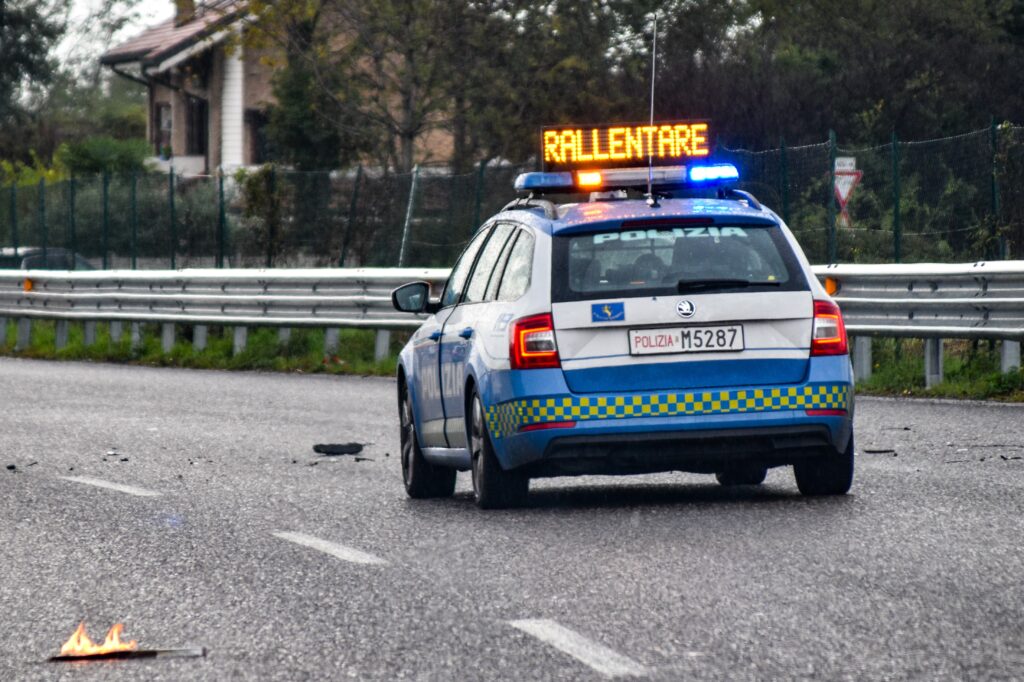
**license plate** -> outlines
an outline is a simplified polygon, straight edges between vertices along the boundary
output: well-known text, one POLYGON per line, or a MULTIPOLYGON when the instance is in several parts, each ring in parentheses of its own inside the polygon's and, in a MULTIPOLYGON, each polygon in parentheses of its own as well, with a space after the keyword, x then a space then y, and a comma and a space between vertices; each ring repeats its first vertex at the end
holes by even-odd
POLYGON ((632 355, 709 352, 740 351, 744 349, 743 325, 729 325, 727 326, 709 326, 632 330, 628 330, 630 351, 632 355))

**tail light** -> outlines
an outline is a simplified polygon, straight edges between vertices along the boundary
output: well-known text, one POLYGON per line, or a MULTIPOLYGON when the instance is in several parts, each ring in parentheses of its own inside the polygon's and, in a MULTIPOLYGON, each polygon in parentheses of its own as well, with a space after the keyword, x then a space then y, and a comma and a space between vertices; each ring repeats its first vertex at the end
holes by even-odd
POLYGON ((848 353, 848 345, 845 327, 841 312, 837 305, 828 301, 814 301, 814 316, 812 332, 811 351, 811 356, 843 355, 848 353))
POLYGON ((561 366, 555 339, 552 317, 550 312, 519 319, 513 323, 510 347, 510 363, 512 369, 556 368, 561 366))

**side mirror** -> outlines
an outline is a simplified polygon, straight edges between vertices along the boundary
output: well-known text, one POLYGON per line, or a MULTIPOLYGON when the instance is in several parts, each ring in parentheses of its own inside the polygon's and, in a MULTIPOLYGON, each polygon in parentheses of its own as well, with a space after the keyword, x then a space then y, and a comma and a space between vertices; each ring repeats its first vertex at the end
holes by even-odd
POLYGON ((435 313, 438 308, 429 301, 430 287, 429 283, 422 281, 417 281, 402 286, 392 291, 392 302, 395 309, 401 312, 412 313, 435 313))

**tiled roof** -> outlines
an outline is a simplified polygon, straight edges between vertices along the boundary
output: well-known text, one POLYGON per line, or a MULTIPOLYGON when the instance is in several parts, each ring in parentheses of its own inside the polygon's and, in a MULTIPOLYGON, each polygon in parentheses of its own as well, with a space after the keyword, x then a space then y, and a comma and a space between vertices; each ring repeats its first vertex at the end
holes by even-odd
POLYGON ((139 61, 145 64, 157 62, 172 55, 213 32, 219 27, 232 22, 244 7, 242 0, 209 0, 197 4, 195 16, 192 20, 178 26, 173 18, 150 28, 135 37, 103 54, 100 61, 107 65, 139 61))

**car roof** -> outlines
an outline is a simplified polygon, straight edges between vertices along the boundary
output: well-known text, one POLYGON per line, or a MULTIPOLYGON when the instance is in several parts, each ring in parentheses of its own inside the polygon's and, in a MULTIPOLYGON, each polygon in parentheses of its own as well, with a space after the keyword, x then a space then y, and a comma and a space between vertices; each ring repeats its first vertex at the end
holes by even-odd
POLYGON ((780 218, 770 209, 752 206, 745 202, 729 199, 687 198, 683 199, 661 199, 657 208, 649 206, 645 200, 617 200, 555 205, 555 216, 553 220, 541 205, 524 205, 501 212, 493 218, 498 220, 503 216, 513 217, 547 234, 562 235, 619 227, 626 221, 659 221, 692 218, 708 218, 714 221, 732 224, 780 225, 780 218))

